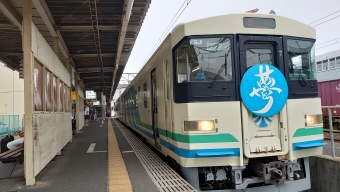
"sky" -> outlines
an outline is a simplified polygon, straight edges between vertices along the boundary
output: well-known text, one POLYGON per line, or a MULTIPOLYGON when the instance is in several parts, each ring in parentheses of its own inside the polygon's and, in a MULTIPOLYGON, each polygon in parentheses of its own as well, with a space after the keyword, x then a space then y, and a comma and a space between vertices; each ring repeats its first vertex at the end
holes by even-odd
POLYGON ((338 11, 338 12, 316 23, 311 24, 311 26, 315 25, 337 16, 338 17, 315 27, 317 32, 316 51, 317 55, 340 49, 340 4, 340 0, 253 0, 151 0, 151 3, 137 38, 133 49, 123 73, 135 73, 139 71, 144 64, 147 58, 149 58, 154 47, 160 43, 169 32, 179 23, 191 20, 217 15, 235 13, 243 13, 249 10, 257 8, 260 10, 256 13, 267 14, 272 10, 276 11, 276 15, 287 17, 301 22, 307 24, 311 23, 338 11), (171 21, 179 10, 183 10, 184 6, 188 6, 177 20, 174 25, 166 30, 171 21), (335 40, 324 44, 322 43, 338 38, 337 44, 335 40), (179 8, 186 2, 182 9, 179 8))

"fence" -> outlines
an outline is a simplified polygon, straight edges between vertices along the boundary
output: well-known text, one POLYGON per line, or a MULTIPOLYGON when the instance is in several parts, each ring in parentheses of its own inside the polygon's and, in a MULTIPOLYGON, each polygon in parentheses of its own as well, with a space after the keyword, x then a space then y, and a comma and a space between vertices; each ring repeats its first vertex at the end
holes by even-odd
POLYGON ((0 115, 0 136, 21 130, 21 127, 19 125, 19 115, 0 115))
POLYGON ((330 134, 331 146, 332 156, 335 157, 334 141, 333 129, 333 125, 332 110, 330 109, 336 108, 340 108, 340 106, 322 106, 322 108, 326 108, 328 110, 328 114, 329 126, 330 134))

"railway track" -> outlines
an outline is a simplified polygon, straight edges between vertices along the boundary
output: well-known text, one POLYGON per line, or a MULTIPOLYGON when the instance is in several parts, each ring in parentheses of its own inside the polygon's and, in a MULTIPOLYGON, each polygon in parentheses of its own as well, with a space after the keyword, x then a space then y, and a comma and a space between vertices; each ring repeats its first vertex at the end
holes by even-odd
MULTIPOLYGON (((335 142, 340 142, 340 130, 333 130, 333 137, 335 142)), ((324 139, 330 141, 330 133, 329 129, 324 129, 324 139)))

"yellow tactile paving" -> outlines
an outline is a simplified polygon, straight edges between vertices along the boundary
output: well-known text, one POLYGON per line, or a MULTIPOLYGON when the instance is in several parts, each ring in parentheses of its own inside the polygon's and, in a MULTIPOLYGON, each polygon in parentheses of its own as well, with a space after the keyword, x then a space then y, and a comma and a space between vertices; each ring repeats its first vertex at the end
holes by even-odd
POLYGON ((115 134, 110 120, 108 120, 108 192, 133 192, 132 187, 124 161, 121 155, 115 134))

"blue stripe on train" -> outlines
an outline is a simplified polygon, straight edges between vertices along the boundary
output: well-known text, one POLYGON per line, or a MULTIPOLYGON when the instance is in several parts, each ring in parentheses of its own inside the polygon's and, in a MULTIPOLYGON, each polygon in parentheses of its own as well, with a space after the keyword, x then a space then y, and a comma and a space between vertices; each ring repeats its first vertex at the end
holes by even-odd
POLYGON ((325 144, 323 139, 319 139, 321 140, 313 140, 301 142, 293 143, 292 147, 293 149, 293 151, 303 150, 306 149, 310 149, 314 148, 323 147, 325 144))
POLYGON ((238 148, 227 148, 207 149, 194 149, 190 150, 181 148, 179 148, 168 142, 162 139, 161 140, 161 144, 165 147, 169 149, 178 155, 185 158, 197 158, 216 157, 221 157, 236 156, 240 156, 240 149, 238 148))

